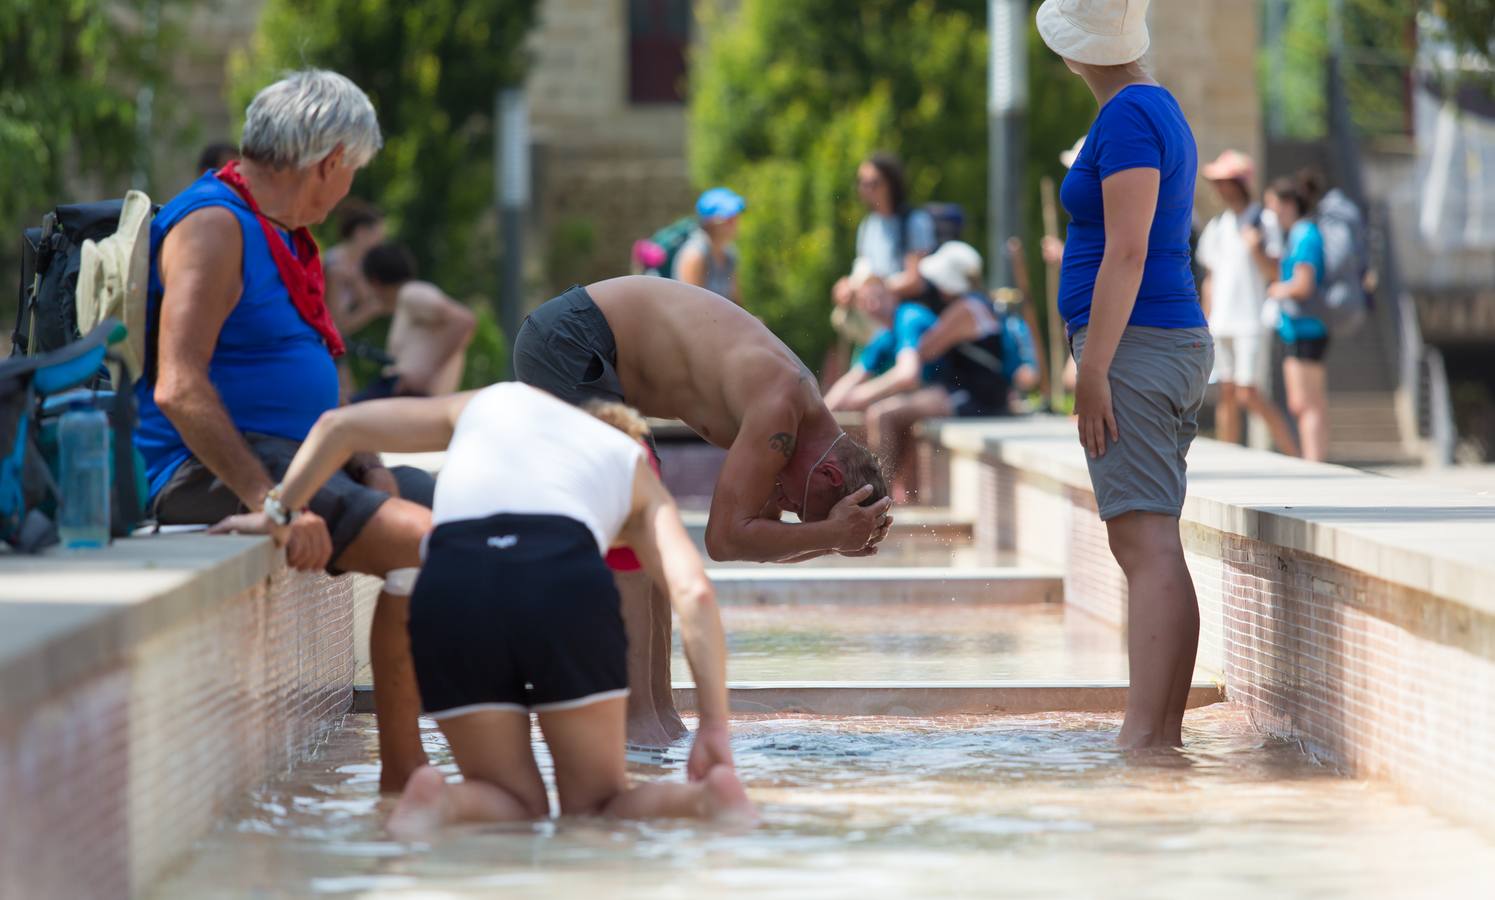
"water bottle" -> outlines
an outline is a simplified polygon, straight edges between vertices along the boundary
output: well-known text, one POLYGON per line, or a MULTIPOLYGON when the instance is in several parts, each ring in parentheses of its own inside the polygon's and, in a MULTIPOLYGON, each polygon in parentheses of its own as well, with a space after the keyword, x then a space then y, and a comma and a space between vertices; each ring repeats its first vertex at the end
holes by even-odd
POLYGON ((110 495, 111 491, 110 430, 106 413, 94 407, 90 399, 81 399, 71 404, 59 422, 60 475, 59 538, 66 549, 98 548, 108 545, 110 534, 110 495))

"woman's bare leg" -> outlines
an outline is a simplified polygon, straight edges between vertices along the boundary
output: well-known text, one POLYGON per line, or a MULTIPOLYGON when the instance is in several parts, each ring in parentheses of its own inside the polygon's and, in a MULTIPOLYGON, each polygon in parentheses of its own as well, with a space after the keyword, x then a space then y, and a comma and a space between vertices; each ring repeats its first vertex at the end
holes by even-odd
POLYGON ((1328 433, 1327 410, 1327 368, 1322 362, 1314 362, 1290 357, 1284 360, 1284 379, 1290 411, 1297 420, 1303 458, 1313 461, 1323 461, 1327 455, 1328 433))
MULTIPOLYGON (((662 625, 667 635, 659 637, 654 584, 648 574, 640 571, 614 573, 628 645, 627 660, 630 693, 627 702, 627 738, 630 743, 646 747, 666 747, 686 730, 674 710, 669 682, 668 655, 668 631, 671 621, 666 617, 662 625), (659 702, 660 697, 670 697, 669 706, 661 708, 659 702), (667 655, 662 666, 656 659, 660 653, 667 655), (660 648, 661 639, 665 646, 660 648)), ((667 611, 668 599, 663 600, 667 611)))
POLYGON ((1243 403, 1250 412, 1260 417, 1266 424, 1274 444, 1279 452, 1291 456, 1300 456, 1300 450, 1286 419, 1275 403, 1268 401, 1256 387, 1239 387, 1238 392, 1243 403))
POLYGON ((606 814, 622 818, 751 818, 753 808, 733 770, 726 766, 715 767, 701 783, 644 783, 630 789, 625 771, 623 749, 625 702, 620 698, 605 700, 576 709, 539 713, 539 723, 553 758, 562 815, 606 814))
POLYGON ((413 773, 388 824, 391 833, 404 841, 424 838, 444 825, 466 822, 516 821, 543 817, 549 814, 548 797, 531 749, 529 714, 515 711, 483 710, 439 721, 464 780, 448 784, 442 772, 428 765, 413 773))
POLYGON ((1112 551, 1128 580, 1128 648, 1129 686, 1126 715, 1117 743, 1125 748, 1177 745, 1181 742, 1181 722, 1197 653, 1199 618, 1197 600, 1182 550, 1178 518, 1157 513, 1129 512, 1106 523, 1112 551))

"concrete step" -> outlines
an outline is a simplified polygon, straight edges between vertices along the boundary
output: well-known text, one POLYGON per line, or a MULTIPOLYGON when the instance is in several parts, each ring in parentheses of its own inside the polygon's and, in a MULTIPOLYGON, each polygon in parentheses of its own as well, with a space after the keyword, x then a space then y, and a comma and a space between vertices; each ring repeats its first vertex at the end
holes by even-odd
MULTIPOLYGON (((730 710, 742 714, 779 714, 917 717, 944 715, 1023 714, 1050 712, 1118 712, 1125 709, 1128 686, 1119 682, 1060 684, 1034 682, 952 683, 909 684, 905 683, 855 682, 807 683, 728 683, 730 710)), ((1194 681, 1187 701, 1190 709, 1225 701, 1224 686, 1213 681, 1194 681)), ((372 685, 355 685, 350 713, 374 712, 372 685)), ((674 699, 681 712, 688 714, 696 709, 695 686, 687 683, 674 685, 674 699)))
POLYGON ((1354 441, 1340 440, 1337 435, 1332 435, 1328 449, 1328 461, 1336 464, 1355 466, 1408 465, 1417 465, 1422 462, 1421 458, 1416 452, 1409 452, 1400 440, 1354 441))
MULTIPOLYGON (((846 683, 757 684, 729 683, 729 706, 734 713, 920 717, 942 715, 1023 714, 1063 711, 1082 712, 1108 712, 1125 710, 1128 688, 1125 683, 1056 684, 1039 682, 916 684, 850 682, 846 683)), ((1223 701, 1224 687, 1214 682, 1195 681, 1187 701, 1190 709, 1223 701)), ((684 712, 696 709, 695 688, 676 684, 674 691, 677 707, 684 712)))
POLYGON ((1064 597, 1062 573, 1046 569, 1011 567, 976 568, 896 567, 815 569, 782 567, 716 568, 708 570, 721 605, 791 606, 829 604, 860 605, 895 604, 959 604, 1060 603, 1064 597))

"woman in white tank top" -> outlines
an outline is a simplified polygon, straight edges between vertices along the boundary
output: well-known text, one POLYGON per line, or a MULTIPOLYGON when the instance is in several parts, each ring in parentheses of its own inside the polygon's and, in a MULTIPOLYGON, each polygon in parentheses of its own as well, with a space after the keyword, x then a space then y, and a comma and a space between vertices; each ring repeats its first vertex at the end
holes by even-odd
POLYGON ((751 818, 754 810, 734 772, 728 737, 724 638, 712 587, 670 495, 645 460, 643 421, 628 408, 609 403, 583 411, 525 384, 504 383, 476 392, 437 398, 403 398, 369 402, 330 411, 312 429, 262 512, 233 517, 214 527, 217 532, 268 533, 283 543, 288 510, 298 510, 355 452, 448 450, 437 485, 427 555, 411 600, 411 655, 426 712, 440 724, 464 778, 452 784, 429 765, 413 774, 388 825, 397 838, 414 839, 451 822, 532 819, 550 814, 547 792, 530 748, 530 712, 535 713, 553 757, 562 814, 601 813, 626 818, 701 816, 751 818), (688 764, 689 784, 628 784, 624 767, 626 648, 615 587, 602 555, 615 543, 630 546, 681 617, 684 646, 697 687, 700 721, 688 764))

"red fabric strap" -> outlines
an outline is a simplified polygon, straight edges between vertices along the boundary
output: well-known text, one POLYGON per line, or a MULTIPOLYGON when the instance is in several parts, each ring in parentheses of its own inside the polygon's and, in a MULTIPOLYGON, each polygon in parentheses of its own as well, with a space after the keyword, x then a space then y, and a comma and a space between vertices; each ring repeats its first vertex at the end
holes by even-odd
POLYGON ((333 320, 325 299, 325 278, 318 246, 307 227, 297 228, 291 235, 298 251, 293 254, 286 245, 275 225, 262 213, 239 169, 239 163, 235 159, 216 172, 216 177, 240 195, 259 222, 278 272, 298 313, 322 338, 332 356, 339 357, 345 352, 344 342, 333 320))

